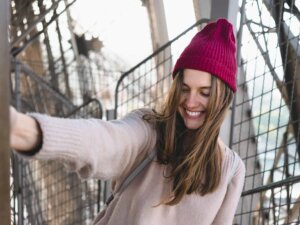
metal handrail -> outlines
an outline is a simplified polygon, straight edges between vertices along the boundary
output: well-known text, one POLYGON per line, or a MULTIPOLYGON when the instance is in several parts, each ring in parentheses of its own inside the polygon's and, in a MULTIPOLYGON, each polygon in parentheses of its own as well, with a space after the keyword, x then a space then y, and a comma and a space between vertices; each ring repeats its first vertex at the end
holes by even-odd
POLYGON ((99 107, 100 111, 100 115, 99 118, 102 119, 103 115, 103 108, 101 103, 98 99, 94 98, 92 98, 90 99, 81 105, 77 107, 68 113, 64 115, 66 116, 64 117, 69 117, 73 115, 78 111, 88 105, 92 102, 96 102, 96 103, 99 107))
POLYGON ((289 178, 275 182, 271 183, 267 185, 263 185, 263 186, 251 189, 252 190, 243 191, 241 195, 243 197, 248 195, 252 195, 258 193, 259 193, 272 189, 284 186, 285 185, 290 185, 295 183, 299 183, 300 181, 300 175, 296 176, 290 177, 289 178))

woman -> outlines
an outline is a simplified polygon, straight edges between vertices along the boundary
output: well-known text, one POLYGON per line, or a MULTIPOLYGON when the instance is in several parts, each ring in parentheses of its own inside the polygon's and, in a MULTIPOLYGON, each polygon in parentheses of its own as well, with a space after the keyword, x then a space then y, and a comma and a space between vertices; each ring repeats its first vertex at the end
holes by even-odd
POLYGON ((88 177, 113 180, 113 192, 117 192, 107 208, 98 215, 93 224, 99 225, 108 224, 169 225, 167 224, 227 225, 232 224, 235 211, 242 191, 245 173, 245 168, 242 160, 219 139, 219 130, 236 88, 236 81, 235 40, 231 24, 225 18, 209 24, 203 30, 199 31, 182 53, 176 63, 173 72, 173 82, 164 106, 156 112, 151 110, 141 109, 130 113, 121 120, 113 121, 60 119, 38 114, 23 115, 11 108, 11 146, 20 154, 39 159, 62 159, 69 168, 78 172, 83 179, 88 177), (156 155, 129 184, 124 190, 118 191, 127 177, 150 155, 156 155))

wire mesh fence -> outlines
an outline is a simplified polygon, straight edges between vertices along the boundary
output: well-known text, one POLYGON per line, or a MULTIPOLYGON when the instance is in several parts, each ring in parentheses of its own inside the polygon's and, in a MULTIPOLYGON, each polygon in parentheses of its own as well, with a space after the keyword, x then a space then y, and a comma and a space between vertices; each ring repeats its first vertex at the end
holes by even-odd
POLYGON ((299 58, 300 54, 299 39, 299 6, 299 1, 248 1, 241 2, 241 22, 239 32, 239 69, 239 89, 234 106, 235 112, 233 131, 232 148, 240 154, 246 164, 247 169, 245 186, 236 220, 238 224, 299 224, 300 193, 299 136, 299 119, 300 115, 299 106, 299 81, 300 75, 299 58))

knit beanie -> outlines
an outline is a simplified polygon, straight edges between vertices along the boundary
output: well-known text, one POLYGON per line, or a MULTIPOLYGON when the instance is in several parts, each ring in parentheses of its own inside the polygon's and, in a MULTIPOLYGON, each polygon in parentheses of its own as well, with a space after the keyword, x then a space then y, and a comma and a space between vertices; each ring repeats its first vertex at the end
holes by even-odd
POLYGON ((236 47, 232 24, 225 19, 219 19, 215 22, 212 22, 208 24, 199 32, 194 36, 188 46, 184 50, 181 54, 176 63, 173 70, 172 76, 174 77, 180 69, 186 69, 184 68, 199 70, 204 71, 216 76, 224 82, 236 93, 236 72, 237 68, 236 57, 236 47))

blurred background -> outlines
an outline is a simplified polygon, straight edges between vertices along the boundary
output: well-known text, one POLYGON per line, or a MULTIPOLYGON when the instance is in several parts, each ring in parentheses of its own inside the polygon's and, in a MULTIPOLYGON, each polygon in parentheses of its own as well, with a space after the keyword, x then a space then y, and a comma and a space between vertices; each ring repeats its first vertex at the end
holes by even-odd
MULTIPOLYGON (((3 71, 9 71, 1 77, 1 102, 14 105, 21 112, 38 112, 60 117, 81 118, 89 118, 94 117, 106 120, 119 118, 130 111, 140 107, 154 107, 162 102, 171 83, 170 74, 178 56, 194 34, 210 21, 221 17, 226 18, 234 24, 237 42, 238 90, 227 118, 222 127, 221 136, 230 147, 239 154, 245 163, 247 171, 244 189, 235 217, 234 225, 300 224, 300 145, 299 141, 300 129, 300 40, 300 1, 291 0, 133 0, 3 0, 0 4, 0 29, 3 35, 0 40, 1 64, 3 71), (8 38, 8 51, 2 51, 8 38)), ((110 192, 110 181, 80 180, 76 173, 68 173, 62 165, 56 162, 26 161, 15 155, 2 159, 8 170, 9 190, 5 192, 0 189, 0 197, 9 195, 10 203, 10 223, 16 225, 62 225, 90 224, 102 207, 110 192)), ((8 143, 4 141, 5 133, 3 129, 0 138, 0 148, 6 148, 8 143)), ((0 118, 4 113, 5 109, 0 109, 0 118)), ((0 124, 5 124, 4 118, 0 124)))

